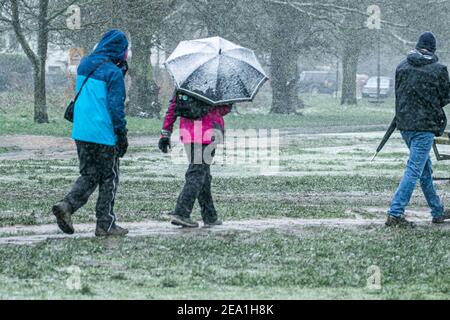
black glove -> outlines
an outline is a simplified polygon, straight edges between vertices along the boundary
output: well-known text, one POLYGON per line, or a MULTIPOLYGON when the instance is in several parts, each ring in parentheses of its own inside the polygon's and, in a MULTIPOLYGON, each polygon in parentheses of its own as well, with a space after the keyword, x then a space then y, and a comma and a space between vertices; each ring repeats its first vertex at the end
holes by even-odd
POLYGON ((122 132, 117 134, 117 141, 116 148, 119 159, 120 158, 124 157, 125 153, 126 154, 128 147, 128 143, 127 134, 126 132, 122 132))
POLYGON ((169 131, 163 130, 161 132, 161 137, 158 144, 159 149, 164 153, 168 153, 168 149, 171 149, 171 143, 170 138, 171 134, 169 131))

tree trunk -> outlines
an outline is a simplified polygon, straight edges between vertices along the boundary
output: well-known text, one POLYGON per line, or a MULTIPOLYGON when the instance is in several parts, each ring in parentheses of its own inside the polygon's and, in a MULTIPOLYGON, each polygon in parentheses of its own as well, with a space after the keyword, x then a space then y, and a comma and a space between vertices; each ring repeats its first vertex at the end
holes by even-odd
POLYGON ((272 96, 272 102, 271 113, 288 114, 296 113, 298 108, 302 107, 302 104, 298 96, 297 83, 298 78, 297 55, 295 50, 291 48, 288 41, 286 40, 288 36, 283 33, 289 29, 284 29, 274 35, 274 44, 271 50, 271 74, 272 96))
POLYGON ((37 64, 35 67, 34 92, 34 121, 37 123, 49 123, 48 117, 46 95, 46 65, 48 46, 48 27, 47 16, 49 0, 40 0, 39 7, 39 11, 38 24, 39 28, 38 33, 37 64))
POLYGON ((41 58, 40 64, 34 67, 34 121, 37 123, 49 123, 46 103, 45 68, 45 59, 43 62, 41 58))
POLYGON ((47 17, 49 0, 39 0, 38 27, 38 32, 37 36, 38 50, 37 55, 32 49, 25 36, 20 22, 19 5, 19 0, 11 0, 12 18, 11 22, 17 39, 28 58, 32 63, 34 71, 34 121, 37 123, 48 123, 48 116, 46 102, 45 69, 48 46, 48 24, 47 17))
POLYGON ((135 34, 131 33, 131 38, 133 51, 130 68, 130 73, 132 85, 130 91, 130 102, 128 110, 127 109, 128 114, 135 116, 159 118, 160 114, 161 106, 158 100, 159 88, 153 78, 153 72, 150 57, 151 53, 150 51, 151 43, 150 38, 143 36, 134 36, 135 34))
POLYGON ((359 46, 352 42, 355 41, 347 41, 343 53, 342 65, 343 67, 342 93, 341 100, 341 105, 356 105, 357 103, 356 78, 358 62, 359 58, 360 50, 359 46))

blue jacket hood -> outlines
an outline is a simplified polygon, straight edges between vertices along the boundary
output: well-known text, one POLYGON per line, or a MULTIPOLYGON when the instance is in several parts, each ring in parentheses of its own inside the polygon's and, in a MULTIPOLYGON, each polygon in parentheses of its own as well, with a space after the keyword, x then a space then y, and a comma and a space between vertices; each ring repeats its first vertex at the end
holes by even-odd
POLYGON ((92 54, 95 55, 100 55, 109 57, 112 60, 116 62, 124 60, 125 54, 129 44, 125 34, 121 31, 117 29, 112 29, 104 34, 92 54))

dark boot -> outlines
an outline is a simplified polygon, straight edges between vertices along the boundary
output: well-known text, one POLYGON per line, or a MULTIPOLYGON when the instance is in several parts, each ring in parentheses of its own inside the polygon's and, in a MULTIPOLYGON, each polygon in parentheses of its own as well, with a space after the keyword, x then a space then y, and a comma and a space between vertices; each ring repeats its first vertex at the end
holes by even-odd
POLYGON ((386 222, 385 225, 389 227, 394 227, 411 228, 415 228, 416 225, 414 223, 407 220, 406 220, 404 216, 399 217, 395 217, 389 214, 386 222))
POLYGON ((208 221, 204 221, 204 223, 203 227, 206 228, 210 228, 215 226, 219 226, 223 224, 224 223, 220 220, 218 219, 213 222, 208 221))
POLYGON ((172 215, 171 218, 171 223, 174 225, 190 228, 195 228, 199 227, 199 224, 188 217, 184 217, 179 215, 172 215))
POLYGON ((445 210, 443 214, 439 217, 433 217, 432 222, 432 223, 437 224, 441 224, 445 222, 445 220, 450 220, 450 210, 445 210))
POLYGON ((65 233, 68 234, 72 234, 74 233, 74 229, 71 218, 72 213, 72 209, 70 204, 64 201, 62 201, 52 206, 52 211, 56 218, 58 227, 65 233))
POLYGON ((98 237, 119 236, 126 236, 124 235, 128 234, 129 230, 121 227, 114 224, 109 230, 106 230, 101 227, 97 225, 95 232, 95 235, 98 237))

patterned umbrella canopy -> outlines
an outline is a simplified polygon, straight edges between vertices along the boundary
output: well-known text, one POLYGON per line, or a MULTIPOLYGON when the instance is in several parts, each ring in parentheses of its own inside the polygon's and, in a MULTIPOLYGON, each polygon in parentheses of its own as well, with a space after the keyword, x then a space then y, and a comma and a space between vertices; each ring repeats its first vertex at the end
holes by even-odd
POLYGON ((252 50, 237 45, 220 37, 207 38, 181 42, 165 62, 166 67, 173 77, 178 91, 188 94, 213 105, 237 102, 252 101, 259 89, 268 79, 252 50))

